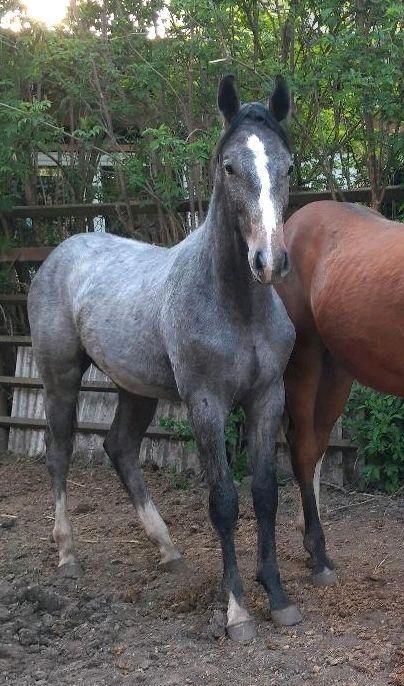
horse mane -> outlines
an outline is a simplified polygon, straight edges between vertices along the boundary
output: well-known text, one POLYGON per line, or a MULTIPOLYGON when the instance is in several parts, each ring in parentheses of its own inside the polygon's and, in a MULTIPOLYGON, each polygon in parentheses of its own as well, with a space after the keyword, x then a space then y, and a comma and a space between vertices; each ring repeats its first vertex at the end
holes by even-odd
POLYGON ((286 132, 269 108, 258 102, 243 104, 239 111, 234 117, 228 127, 223 134, 218 143, 215 157, 216 161, 220 158, 222 150, 224 146, 236 129, 246 123, 251 122, 262 124, 277 134, 281 139, 288 151, 291 152, 290 143, 286 132))

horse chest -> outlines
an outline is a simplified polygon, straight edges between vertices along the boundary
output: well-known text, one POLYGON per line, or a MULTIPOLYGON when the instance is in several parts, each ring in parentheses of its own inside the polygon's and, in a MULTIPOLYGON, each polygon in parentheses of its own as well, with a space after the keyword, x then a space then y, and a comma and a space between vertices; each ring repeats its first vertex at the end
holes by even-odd
POLYGON ((228 322, 223 322, 217 327, 212 325, 185 337, 179 337, 172 341, 170 358, 172 362, 180 393, 186 396, 190 389, 202 385, 211 389, 220 388, 220 391, 236 400, 241 398, 257 384, 269 384, 280 373, 281 363, 278 355, 272 350, 269 329, 250 326, 241 327, 228 322))
POLYGON ((245 347, 244 352, 240 351, 237 356, 245 370, 244 375, 240 376, 245 379, 245 386, 251 388, 258 384, 270 384, 281 372, 281 360, 272 347, 270 338, 266 332, 259 331, 250 337, 249 342, 245 347))

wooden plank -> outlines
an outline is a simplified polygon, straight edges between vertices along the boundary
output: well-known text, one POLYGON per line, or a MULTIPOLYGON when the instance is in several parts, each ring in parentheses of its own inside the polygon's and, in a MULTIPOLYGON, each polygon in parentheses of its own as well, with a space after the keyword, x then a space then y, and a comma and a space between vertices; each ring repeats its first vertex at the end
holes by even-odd
MULTIPOLYGON (((28 388, 44 388, 39 378, 29 377, 0 376, 0 386, 4 386, 28 388)), ((88 391, 117 392, 117 386, 111 382, 89 381, 83 381, 81 385, 81 391, 88 391)))
MULTIPOLYGON (((21 305, 26 304, 27 302, 27 295, 25 294, 1 294, 0 292, 0 303, 4 304, 21 305)), ((0 256, 0 260, 1 262, 1 258, 0 256)))
MULTIPOLYGON (((0 426, 19 428, 26 428, 45 429, 47 425, 45 419, 37 418, 33 419, 22 417, 18 417, 0 416, 0 426)), ((111 424, 88 422, 77 422, 76 431, 86 433, 104 434, 108 432, 111 424)), ((149 438, 169 438, 173 440, 178 440, 173 432, 159 427, 150 427, 144 435, 149 438)))
MULTIPOLYGON (((33 428, 42 429, 46 428, 46 420, 37 418, 33 419, 22 417, 18 417, 0 416, 0 426, 23 428, 33 428)), ((103 434, 108 432, 110 425, 104 423, 82 422, 78 422, 76 429, 78 432, 89 433, 103 434)), ((158 427, 149 427, 145 436, 151 438, 169 438, 173 440, 179 440, 174 432, 158 427)), ((356 446, 347 439, 333 439, 329 444, 330 448, 356 449, 356 446)), ((277 440, 278 445, 285 444, 285 439, 277 440)))
POLYGON ((27 297, 26 293, 0 293, 0 302, 4 305, 24 305, 27 301, 27 297))
MULTIPOLYGON (((40 263, 44 261, 54 248, 55 247, 25 247, 23 248, 17 248, 6 251, 0 253, 0 263, 30 262, 35 263, 40 263)), ((11 304, 16 304, 17 302, 12 299, 18 296, 9 295, 8 300, 2 300, 7 296, 2 294, 1 298, 2 298, 1 302, 7 302, 11 304)))
POLYGON ((0 262, 43 262, 50 253, 51 253, 55 246, 41 247, 29 247, 21 247, 6 251, 0 253, 0 262))
POLYGON ((32 344, 32 340, 30 336, 16 336, 0 335, 0 345, 12 345, 29 346, 32 344))
MULTIPOLYGON (((300 207, 313 202, 332 199, 332 195, 330 191, 326 190, 320 191, 301 190, 291 191, 289 198, 289 207, 300 207)), ((340 189, 345 202, 355 202, 371 204, 371 187, 363 187, 352 189, 340 189)), ((400 201, 404 200, 404 185, 397 185, 395 186, 388 186, 385 191, 383 202, 390 202, 393 200, 400 201)))
MULTIPOLYGON (((8 442, 8 427, 0 427, 0 452, 7 452, 8 442)), ((7 394, 4 388, 0 388, 0 415, 5 415, 8 411, 8 407, 7 394)), ((0 349, 0 374, 4 374, 5 369, 5 365, 4 361, 3 356, 0 349)))
MULTIPOLYGON (((0 385, 22 388, 35 388, 40 389, 44 387, 38 377, 22 377, 0 376, 0 385)), ((80 391, 103 392, 116 393, 118 389, 116 385, 112 382, 102 381, 82 381, 80 391)), ((140 383, 137 387, 138 394, 150 398, 148 386, 141 386, 140 383)), ((171 392, 162 392, 161 398, 165 398, 176 403, 181 401, 173 399, 171 392)))
MULTIPOLYGON (((4 216, 10 216, 14 218, 43 218, 76 217, 114 216, 121 212, 126 212, 126 204, 121 202, 116 203, 72 204, 54 205, 46 205, 16 206, 8 211, 4 212, 4 216)), ((146 214, 157 214, 157 205, 154 203, 143 203, 136 201, 130 201, 130 207, 133 215, 146 214)), ((189 200, 185 205, 189 210, 189 200)), ((181 211, 187 211, 186 208, 181 211)))
MULTIPOLYGON (((121 202, 116 203, 80 204, 17 206, 7 211, 3 212, 4 216, 18 217, 25 218, 29 217, 33 218, 38 217, 49 218, 83 216, 92 217, 102 215, 108 216, 113 215, 120 211, 125 211, 126 205, 121 202)), ((289 205, 293 207, 299 207, 318 200, 333 199, 330 190, 315 191, 302 189, 291 191, 289 201, 289 205)), ((362 202, 369 203, 371 199, 371 187, 363 187, 352 189, 341 189, 341 193, 347 202, 362 202)), ((158 206, 154 203, 148 202, 130 201, 131 212, 135 215, 142 214, 156 214, 158 206)), ((404 200, 404 185, 394 185, 386 188, 383 202, 398 201, 404 200)), ((190 208, 190 199, 185 199, 177 204, 174 209, 181 213, 188 212, 190 208)), ((203 205, 206 210, 208 200, 203 200, 203 205)))
MULTIPOLYGON (((106 216, 113 215, 120 211, 125 211, 126 205, 122 203, 100 203, 98 204, 70 204, 46 206, 42 205, 30 206, 17 206, 4 213, 7 216, 27 218, 32 217, 53 218, 69 216, 83 217, 106 216)), ((42 262, 55 247, 49 246, 47 247, 22 247, 0 253, 0 263, 19 262, 42 262)), ((327 190, 321 191, 298 190, 290 192, 289 208, 293 210, 312 202, 332 199, 332 193, 327 190)), ((371 204, 371 189, 367 187, 353 189, 341 189, 345 201, 371 204)), ((130 201, 131 210, 134 215, 145 214, 156 214, 159 208, 155 203, 142 203, 135 201, 130 201)), ((404 201, 404 185, 387 186, 383 202, 404 201)), ((175 210, 180 213, 190 212, 190 200, 184 200, 176 205, 175 210)), ((208 200, 203 200, 202 204, 205 211, 208 206, 208 200)))

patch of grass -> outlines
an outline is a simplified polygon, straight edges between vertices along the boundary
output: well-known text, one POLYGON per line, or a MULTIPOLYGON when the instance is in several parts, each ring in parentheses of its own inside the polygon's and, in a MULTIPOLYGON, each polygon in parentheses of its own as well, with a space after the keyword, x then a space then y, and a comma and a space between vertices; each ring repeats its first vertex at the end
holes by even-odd
MULTIPOLYGON (((225 430, 225 443, 231 471, 234 479, 240 481, 249 474, 249 460, 247 452, 244 446, 244 429, 245 415, 244 411, 240 406, 233 410, 228 419, 225 430)), ((159 425, 164 428, 173 432, 176 439, 183 441, 191 452, 196 450, 196 441, 190 423, 188 419, 175 419, 171 417, 161 417, 159 420, 159 425)))
POLYGON ((169 472, 170 476, 170 483, 172 487, 176 490, 186 491, 190 489, 191 483, 189 479, 185 475, 178 471, 175 465, 170 468, 169 472))

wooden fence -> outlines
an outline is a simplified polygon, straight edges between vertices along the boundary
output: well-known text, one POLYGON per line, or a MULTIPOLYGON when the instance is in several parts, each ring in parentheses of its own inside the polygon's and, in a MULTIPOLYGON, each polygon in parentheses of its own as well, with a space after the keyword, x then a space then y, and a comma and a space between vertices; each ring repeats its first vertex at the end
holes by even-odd
MULTIPOLYGON (((4 361, 5 357, 2 352, 6 347, 17 351, 31 346, 31 337, 25 333, 16 335, 0 335, 0 451, 8 448, 9 433, 18 430, 43 431, 45 426, 45 417, 19 416, 11 411, 6 389, 12 389, 14 396, 20 392, 31 393, 38 392, 42 387, 39 378, 31 375, 6 373, 4 361)), ((178 441, 173 433, 156 425, 152 425, 146 434, 149 444, 142 458, 151 459, 159 464, 173 464, 180 470, 188 466, 197 469, 197 459, 194 453, 188 453, 178 441)), ((103 203, 102 204, 80 205, 15 207, 2 215, 4 223, 8 218, 52 218, 64 216, 85 217, 117 215, 122 208, 120 203, 103 203)), ((345 456, 351 456, 354 448, 343 436, 340 422, 334 430, 328 449, 333 455, 333 460, 329 461, 328 480, 342 484, 344 469, 343 464, 345 456)), ((0 253, 0 263, 40 263, 46 258, 53 247, 18 247, 7 252, 0 253)), ((116 398, 114 384, 105 377, 101 379, 82 379, 81 394, 101 394, 116 398)), ((332 198, 329 191, 297 191, 290 194, 290 206, 292 210, 313 201, 332 198)), ((78 421, 76 433, 91 436, 104 436, 108 430, 111 422, 78 421)), ((25 308, 27 298, 25 294, 0 294, 0 307, 15 308, 25 308)), ((345 191, 341 195, 341 199, 349 201, 370 203, 370 188, 363 188, 345 191)), ((179 404, 166 403, 156 415, 171 416, 181 418, 186 416, 184 408, 179 404)), ((404 201, 404 186, 395 186, 386 188, 384 202, 404 201)), ((156 205, 130 202, 131 210, 134 214, 156 213, 156 205)), ((279 444, 282 461, 285 467, 288 461, 284 438, 280 435, 279 444)), ((190 201, 183 201, 176 209, 181 213, 189 211, 190 201)), ((18 352, 13 357, 17 359, 18 352)))
MULTIPOLYGON (((9 406, 6 399, 5 389, 9 388, 15 390, 22 389, 41 390, 43 386, 38 376, 14 375, 7 375, 2 373, 4 368, 2 350, 6 346, 11 346, 17 351, 16 358, 18 363, 18 355, 22 352, 22 348, 31 348, 31 337, 27 335, 0 335, 0 447, 7 450, 9 429, 34 429, 43 430, 46 425, 45 419, 41 417, 13 416, 8 410, 9 406)), ((101 380, 83 380, 81 386, 81 392, 86 392, 116 395, 116 387, 114 383, 106 378, 101 380)), ((89 434, 106 435, 111 422, 78 421, 76 428, 77 433, 89 434)), ((0 305, 19 307, 26 307, 28 297, 24 294, 0 294, 0 305)), ((145 435, 152 439, 176 440, 175 433, 152 424, 145 435)), ((29 254, 29 262, 33 255, 29 254)), ((171 414, 166 408, 167 414, 171 414)), ((26 363, 23 367, 27 368, 26 363)))
MULTIPOLYGON (((40 379, 31 373, 31 359, 28 365, 22 354, 23 349, 31 347, 31 337, 27 335, 2 335, 0 339, 0 372, 2 358, 1 349, 5 346, 12 346, 17 349, 17 373, 13 375, 0 374, 0 449, 9 449, 14 453, 34 454, 43 453, 43 433, 46 423, 43 413, 43 400, 38 403, 37 392, 43 388, 40 379), (4 392, 6 388, 13 389, 13 402, 11 412, 7 410, 8 406, 4 392), (23 407, 31 411, 30 415, 17 416, 12 410, 23 407), (20 373, 29 369, 29 375, 20 373)), ((97 421, 77 421, 76 433, 86 435, 85 439, 76 437, 75 452, 89 455, 102 453, 102 439, 108 431, 114 412, 116 401, 116 386, 105 378, 101 380, 88 380, 84 377, 81 386, 80 397, 84 392, 90 395, 101 394, 100 400, 95 405, 108 415, 108 422, 97 421), (111 402, 105 401, 105 394, 111 396, 111 402)), ((178 440, 173 432, 154 424, 149 427, 142 445, 141 462, 153 462, 161 466, 175 467, 178 472, 188 469, 199 471, 198 456, 178 440)), ((333 457, 327 461, 325 472, 326 480, 343 486, 344 480, 345 464, 352 454, 353 447, 349 440, 342 437, 341 423, 335 426, 329 445, 329 453, 333 457)), ((157 411, 155 421, 162 417, 186 418, 185 408, 179 403, 171 403, 161 401, 157 411)), ((278 441, 278 459, 284 471, 290 471, 289 458, 284 438, 281 434, 278 441)), ((20 307, 26 305, 26 295, 0 295, 0 303, 20 307)), ((82 408, 79 401, 79 416, 82 408)))
MULTIPOLYGON (((77 204, 16 206, 3 212, 4 218, 43 218, 76 217, 115 216, 127 208, 127 204, 120 202, 108 203, 77 204)), ((337 196, 326 190, 317 191, 307 190, 291 190, 289 197, 289 207, 291 211, 315 201, 335 199, 348 202, 357 202, 367 204, 371 204, 371 190, 368 186, 360 188, 339 190, 337 196)), ((136 215, 157 214, 159 208, 154 202, 129 201, 129 206, 134 216, 136 215)), ((404 185, 386 186, 382 204, 404 201, 404 185)), ((198 205, 195 198, 194 201, 184 200, 180 202, 174 208, 180 215, 189 212, 192 205, 198 205)), ((202 200, 202 206, 205 211, 208 205, 208 200, 202 200)))

